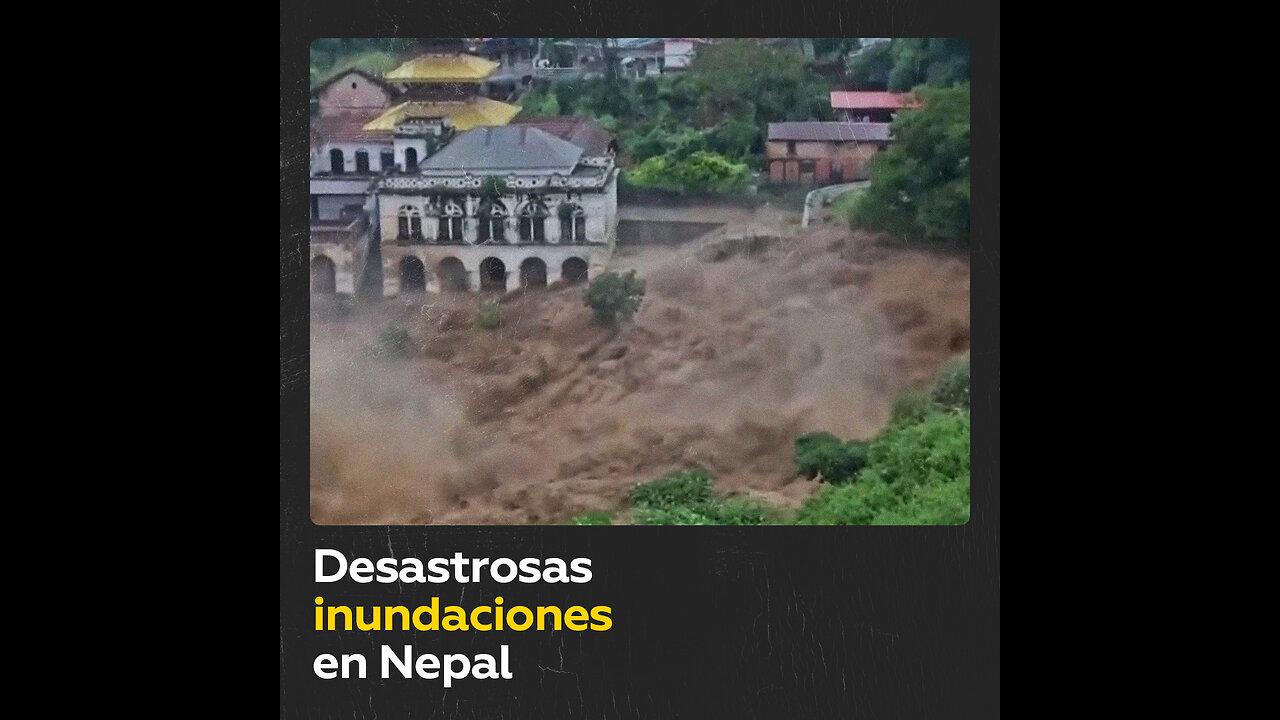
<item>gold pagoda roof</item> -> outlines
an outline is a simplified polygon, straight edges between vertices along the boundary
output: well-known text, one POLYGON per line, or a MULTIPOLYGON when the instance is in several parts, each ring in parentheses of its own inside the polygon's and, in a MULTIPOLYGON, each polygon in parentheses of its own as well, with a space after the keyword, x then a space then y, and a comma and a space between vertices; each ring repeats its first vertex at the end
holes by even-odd
POLYGON ((388 109, 379 116, 362 127, 367 131, 392 131, 398 123, 408 119, 448 117, 457 131, 462 132, 481 126, 505 126, 520 112, 521 107, 481 97, 476 97, 465 101, 413 101, 401 103, 388 109))
POLYGON ((499 63, 468 54, 428 54, 409 60, 385 75, 383 79, 388 82, 427 83, 460 82, 482 82, 497 70, 499 63))

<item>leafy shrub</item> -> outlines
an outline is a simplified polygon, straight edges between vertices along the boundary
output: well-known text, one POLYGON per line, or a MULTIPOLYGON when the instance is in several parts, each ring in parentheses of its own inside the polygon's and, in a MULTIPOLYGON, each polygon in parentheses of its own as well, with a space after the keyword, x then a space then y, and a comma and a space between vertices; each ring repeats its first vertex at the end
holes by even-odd
POLYGON ((932 401, 937 405, 943 408, 968 411, 970 407, 970 363, 966 360, 945 367, 939 374, 934 384, 931 394, 932 401))
POLYGON ((681 140, 682 145, 664 155, 651 157, 627 171, 628 179, 636 186, 669 189, 685 193, 712 192, 728 192, 745 188, 751 179, 750 171, 746 164, 734 162, 723 155, 699 149, 681 157, 695 143, 703 141, 698 133, 697 140, 686 138, 681 140))
POLYGON ((968 412, 970 408, 969 369, 969 361, 954 362, 941 370, 927 389, 907 391, 899 395, 894 404, 891 422, 895 424, 908 424, 922 421, 929 414, 939 411, 961 411, 968 412))
POLYGON ((638 485, 632 488, 630 494, 632 503, 637 507, 646 507, 668 509, 683 506, 703 504, 714 500, 711 477, 703 470, 683 470, 667 474, 658 480, 638 485))
POLYGON ((921 421, 932 412, 937 409, 928 390, 911 390, 901 393, 895 400, 891 417, 891 424, 897 425, 902 424, 909 424, 921 421))
POLYGON ((684 470, 671 473, 655 481, 635 486, 630 493, 635 510, 635 523, 642 525, 754 525, 769 524, 775 520, 777 514, 759 505, 747 501, 721 499, 713 493, 711 477, 703 470, 684 470))
POLYGON ((970 421, 967 413, 932 412, 920 422, 891 426, 869 445, 868 465, 859 473, 858 482, 825 487, 803 505, 797 519, 797 524, 846 525, 891 524, 961 524, 968 521, 970 505, 970 421))
POLYGON ((867 444, 859 442, 845 442, 828 432, 815 432, 802 435, 796 439, 793 460, 797 473, 808 480, 820 476, 823 481, 834 484, 849 482, 855 479, 857 474, 867 463, 867 444))
POLYGON ((486 300, 480 303, 477 313, 476 324, 480 327, 487 330, 494 330, 500 327, 502 323, 502 315, 500 303, 496 300, 486 300))
POLYGON ((375 356, 387 358, 394 357, 406 357, 412 354, 413 342, 408 329, 398 323, 390 322, 379 331, 378 337, 373 349, 375 356))
POLYGON ((608 272, 591 281, 584 298, 584 304, 591 308, 597 321, 604 324, 614 324, 620 319, 629 320, 641 304, 645 291, 645 282, 636 278, 635 270, 631 270, 624 274, 608 272))

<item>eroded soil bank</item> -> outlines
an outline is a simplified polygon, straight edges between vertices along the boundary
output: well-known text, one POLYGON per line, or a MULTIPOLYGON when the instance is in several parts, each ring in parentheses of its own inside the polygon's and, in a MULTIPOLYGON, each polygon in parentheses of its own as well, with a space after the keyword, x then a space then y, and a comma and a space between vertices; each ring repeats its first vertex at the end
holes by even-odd
POLYGON ((843 437, 870 438, 886 423, 896 393, 925 382, 944 362, 969 350, 969 262, 964 256, 888 249, 847 231, 819 227, 798 238, 706 248, 698 246, 620 251, 613 262, 618 269, 636 268, 649 287, 635 320, 615 331, 593 324, 581 286, 516 294, 503 299, 501 328, 489 331, 474 325, 481 298, 473 295, 429 295, 362 306, 344 320, 312 318, 311 341, 311 495, 313 520, 323 524, 513 524, 562 522, 579 513, 623 506, 630 486, 697 463, 712 472, 720 493, 750 495, 775 505, 792 508, 816 490, 816 484, 795 478, 790 457, 796 435, 822 429, 843 437), (376 359, 367 350, 392 320, 408 327, 415 345, 408 359, 376 359))

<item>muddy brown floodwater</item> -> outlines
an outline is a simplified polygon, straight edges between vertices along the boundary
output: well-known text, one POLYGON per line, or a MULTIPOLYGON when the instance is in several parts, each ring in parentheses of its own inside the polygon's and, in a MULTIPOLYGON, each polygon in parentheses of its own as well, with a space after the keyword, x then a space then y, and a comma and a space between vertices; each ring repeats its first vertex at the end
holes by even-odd
POLYGON ((791 456, 796 435, 824 429, 842 437, 870 438, 886 424, 895 394, 926 382, 945 361, 969 351, 969 263, 967 257, 888 249, 845 231, 821 228, 714 262, 699 259, 698 246, 618 249, 612 266, 638 269, 648 293, 634 320, 615 332, 593 324, 580 286, 515 294, 503 300, 501 328, 491 331, 473 325, 480 297, 466 294, 427 295, 361 306, 346 319, 313 318, 311 328, 311 517, 320 524, 514 524, 563 522, 579 513, 625 507, 629 486, 696 464, 712 472, 717 491, 793 508, 817 490, 816 484, 794 477, 791 456), (391 320, 408 326, 415 345, 409 359, 379 360, 366 351, 391 320))

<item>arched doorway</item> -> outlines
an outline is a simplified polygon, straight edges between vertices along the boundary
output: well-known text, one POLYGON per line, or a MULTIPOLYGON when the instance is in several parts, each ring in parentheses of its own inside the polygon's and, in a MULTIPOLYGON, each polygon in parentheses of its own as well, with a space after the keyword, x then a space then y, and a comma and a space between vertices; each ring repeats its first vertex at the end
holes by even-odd
POLYGON ((506 274, 505 264, 496 257, 488 257, 481 261, 479 266, 480 276, 480 291, 495 291, 504 292, 506 288, 506 274))
POLYGON ((530 257, 522 262, 520 266, 520 283, 522 288, 536 288, 545 287, 547 283, 547 268, 545 262, 539 258, 535 257, 530 257))
POLYGON ((426 288, 425 266, 418 258, 410 256, 403 259, 400 264, 400 279, 402 292, 424 292, 426 288))
POLYGON ((406 172, 417 172, 418 168, 418 160, 416 148, 409 147, 405 149, 405 160, 406 172))
POLYGON ((467 275, 464 264, 458 259, 454 257, 447 257, 438 264, 438 274, 442 291, 448 291, 459 292, 468 290, 467 275))
POLYGON ((343 150, 334 148, 330 152, 330 168, 332 174, 343 174, 345 170, 345 164, 343 150))
POLYGON ((563 262, 561 275, 563 280, 569 284, 575 284, 583 282, 587 279, 588 269, 587 263, 582 259, 575 257, 570 257, 563 262))
POLYGON ((312 259, 311 263, 312 283, 312 292, 319 294, 332 294, 336 292, 336 270, 333 261, 325 256, 321 255, 312 259))

